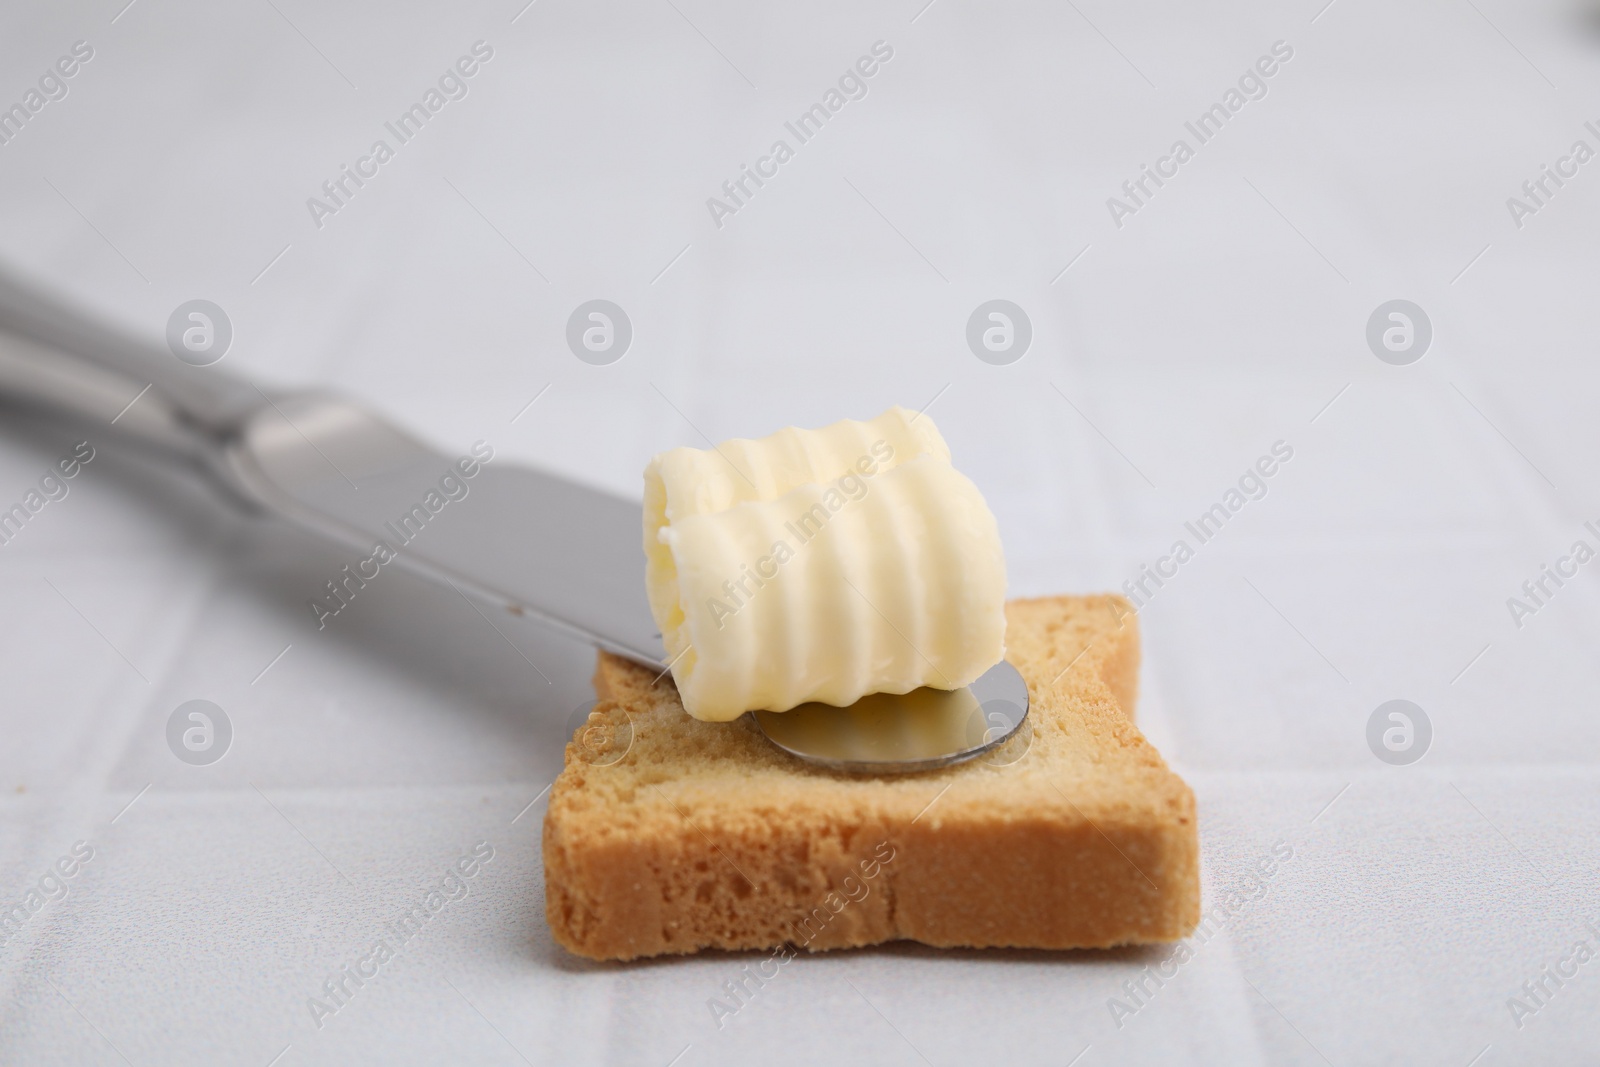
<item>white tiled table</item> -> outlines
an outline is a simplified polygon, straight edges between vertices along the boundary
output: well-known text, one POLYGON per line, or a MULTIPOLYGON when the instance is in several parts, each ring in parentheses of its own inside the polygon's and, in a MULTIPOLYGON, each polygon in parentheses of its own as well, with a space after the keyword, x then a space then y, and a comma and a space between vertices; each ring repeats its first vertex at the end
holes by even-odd
MULTIPOLYGON (((97 0, 0 12, 0 105, 82 39, 95 56, 0 152, 0 256, 154 338, 182 300, 216 300, 237 329, 225 367, 269 384, 322 383, 357 393, 454 451, 481 437, 512 457, 628 493, 654 450, 925 403, 1000 519, 1017 594, 1119 588, 1281 438, 1295 458, 1144 610, 1143 728, 1198 793, 1208 907, 1249 886, 1248 870, 1281 839, 1295 857, 1120 1028, 1108 1002, 1167 953, 947 953, 907 944, 801 960, 719 1031, 705 1004, 746 960, 729 955, 596 967, 556 949, 542 919, 539 825, 568 714, 587 698, 588 652, 530 631, 512 631, 549 686, 460 599, 395 573, 319 633, 304 602, 344 558, 287 530, 236 516, 200 487, 132 455, 106 431, 92 465, 0 554, 0 897, 12 904, 79 840, 95 855, 0 951, 0 1062, 24 1064, 675 1063, 1587 1063, 1600 1035, 1600 961, 1587 965, 1518 1028, 1506 1001, 1600 926, 1594 567, 1516 628, 1505 602, 1597 519, 1600 161, 1588 163, 1518 230, 1504 202, 1600 118, 1600 30, 1578 0, 1189 5, 838 5, 777 10, 700 1, 409 5, 97 0), (455 902, 318 1030, 305 1001, 479 840, 496 855, 455 902), (428 126, 318 230, 304 203, 480 38, 495 54, 428 126), (1295 54, 1231 123, 1119 230, 1105 204, 1278 39, 1295 54), (894 59, 721 230, 704 204, 880 39, 894 59), (595 296, 626 307, 637 338, 615 366, 585 366, 563 346, 567 314, 595 296), (966 350, 966 316, 995 296, 1025 307, 1036 336, 1020 363, 992 368, 966 350), (1425 307, 1436 337, 1421 363, 1389 367, 1366 349, 1368 314, 1396 296, 1425 307), (236 733, 226 759, 191 768, 166 749, 166 717, 195 697, 225 707, 236 733), (1366 748, 1367 716, 1394 697, 1426 708, 1435 736, 1422 762, 1390 768, 1366 748)), ((81 435, 0 415, 0 503, 10 505, 81 435)))

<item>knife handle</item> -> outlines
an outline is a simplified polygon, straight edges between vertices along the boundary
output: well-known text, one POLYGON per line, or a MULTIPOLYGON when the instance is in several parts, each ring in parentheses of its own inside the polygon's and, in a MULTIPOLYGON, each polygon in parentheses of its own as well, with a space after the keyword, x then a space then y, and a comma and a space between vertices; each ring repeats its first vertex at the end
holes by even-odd
POLYGON ((248 383, 214 367, 193 367, 163 350, 112 327, 0 269, 0 401, 71 418, 91 426, 110 427, 112 433, 191 459, 214 462, 218 451, 250 411, 263 403, 265 396, 248 383))

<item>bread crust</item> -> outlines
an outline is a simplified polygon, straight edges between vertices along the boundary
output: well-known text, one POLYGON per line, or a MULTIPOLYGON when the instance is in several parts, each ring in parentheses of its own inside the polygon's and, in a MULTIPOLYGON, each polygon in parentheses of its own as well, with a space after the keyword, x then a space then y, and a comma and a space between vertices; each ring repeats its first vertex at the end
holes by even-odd
POLYGON ((669 677, 603 652, 598 659, 593 727, 617 731, 618 744, 599 762, 585 758, 587 747, 569 742, 564 769, 552 787, 543 836, 547 920, 558 943, 581 957, 619 960, 713 948, 750 949, 792 945, 814 951, 909 939, 936 946, 1086 948, 1178 940, 1192 931, 1199 918, 1199 855, 1194 796, 1132 723, 1139 662, 1137 618, 1121 596, 1021 599, 1008 603, 1008 656, 1030 686, 1032 742, 1007 748, 1008 765, 980 761, 915 775, 865 777, 831 772, 802 763, 768 744, 747 717, 731 723, 699 723, 683 711, 669 677))

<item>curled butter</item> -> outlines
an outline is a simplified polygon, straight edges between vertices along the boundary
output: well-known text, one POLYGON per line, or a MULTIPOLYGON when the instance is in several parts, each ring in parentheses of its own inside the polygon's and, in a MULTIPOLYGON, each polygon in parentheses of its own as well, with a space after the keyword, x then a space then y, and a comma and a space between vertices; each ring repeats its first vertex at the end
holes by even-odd
POLYGON ((644 542, 648 596, 685 709, 701 720, 726 721, 755 709, 784 711, 811 700, 844 706, 874 692, 903 693, 922 686, 953 690, 970 683, 1004 657, 1005 568, 997 524, 977 488, 951 465, 949 449, 930 419, 896 407, 867 422, 845 420, 819 430, 786 429, 760 440, 733 439, 712 450, 677 448, 654 457, 645 472, 644 542))

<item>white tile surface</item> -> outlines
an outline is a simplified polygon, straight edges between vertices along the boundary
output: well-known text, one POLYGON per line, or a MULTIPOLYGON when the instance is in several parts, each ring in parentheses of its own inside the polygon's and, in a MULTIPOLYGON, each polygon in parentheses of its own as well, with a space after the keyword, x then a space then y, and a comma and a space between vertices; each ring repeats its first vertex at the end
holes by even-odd
MULTIPOLYGON (((1594 1055, 1600 963, 1591 963, 1518 1029, 1506 1000, 1600 925, 1594 577, 1586 571, 1518 629, 1504 603, 1600 516, 1593 406, 1600 162, 1589 164, 1518 230, 1504 201, 1599 119, 1600 43, 1592 6, 1575 2, 1283 5, 815 5, 782 10, 709 3, 388 5, 111 3, 11 5, 0 17, 0 104, 80 38, 97 54, 0 154, 0 256, 154 338, 177 303, 201 295, 227 308, 237 339, 224 367, 264 382, 343 388, 450 448, 485 437, 510 457, 630 493, 653 450, 925 403, 998 515, 1019 594, 1120 588, 1280 438, 1296 455, 1146 608, 1142 724, 1199 795, 1207 907, 1226 899, 1279 840, 1296 854, 1120 1028, 1108 1002, 1167 953, 943 953, 908 944, 800 960, 720 1030, 705 1003, 752 955, 593 966, 554 947, 543 920, 537 832, 568 714, 587 699, 588 652, 523 629, 512 648, 452 594, 394 574, 319 633, 304 603, 341 558, 290 530, 247 518, 98 433, 96 461, 0 555, 0 890, 15 901, 79 840, 96 856, 0 953, 0 1061, 19 1064, 624 1063, 1583 1063, 1594 1055), (319 231, 304 202, 478 38, 496 50, 469 87, 319 231), (305 1000, 479 840, 497 853, 470 888, 319 1030, 305 1000), (1280 38, 1296 49, 1268 87, 1119 230, 1104 201, 1280 38), (868 87, 719 230, 704 203, 879 38, 896 50, 868 87), (621 363, 591 368, 565 351, 566 316, 593 296, 624 305, 637 339, 621 363), (1366 317, 1395 296, 1426 307, 1437 336, 1422 363, 1387 367, 1365 348, 1366 317), (1422 704, 1436 732, 1424 762, 1388 768, 1366 749, 1367 716, 1395 696, 1422 704), (997 296, 1026 308, 1036 339, 1014 366, 981 365, 963 341, 970 309, 997 296), (166 751, 166 717, 195 697, 223 705, 237 734, 220 764, 191 768, 166 751)), ((81 433, 0 413, 0 504, 16 499, 81 433)))

